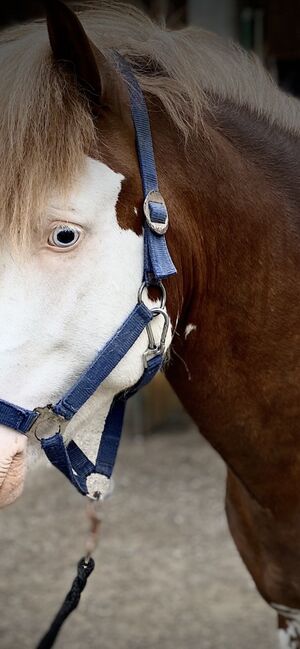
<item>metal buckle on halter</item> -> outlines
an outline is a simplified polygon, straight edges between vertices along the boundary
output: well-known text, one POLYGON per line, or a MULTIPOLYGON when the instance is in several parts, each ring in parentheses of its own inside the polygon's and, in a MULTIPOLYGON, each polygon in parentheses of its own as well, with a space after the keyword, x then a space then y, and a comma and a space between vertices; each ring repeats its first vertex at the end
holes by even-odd
POLYGON ((42 438, 49 436, 53 434, 53 430, 48 434, 43 434, 40 438, 37 433, 38 428, 44 425, 48 425, 50 423, 53 427, 55 423, 55 432, 63 433, 69 422, 61 416, 55 413, 52 408, 52 404, 48 404, 47 406, 34 408, 34 410, 38 415, 37 419, 33 423, 28 432, 32 432, 38 441, 41 441, 42 438))
MULTIPOLYGON (((166 291, 162 282, 159 282, 153 286, 161 291, 161 301, 159 307, 154 307, 151 311, 154 317, 161 315, 164 319, 164 323, 159 343, 157 344, 155 340, 151 324, 151 322, 147 324, 146 329, 148 337, 148 348, 143 355, 143 363, 145 368, 147 368, 149 360, 155 356, 164 354, 166 339, 170 322, 169 316, 165 310, 166 300, 166 291)), ((143 303, 143 291, 148 288, 147 284, 143 282, 139 290, 138 297, 139 304, 143 303)))
POLYGON ((159 235, 164 235, 167 231, 169 223, 168 211, 164 200, 160 192, 155 190, 151 190, 147 195, 144 201, 143 208, 147 224, 151 230, 155 233, 159 235), (163 222, 155 221, 151 220, 151 211, 149 203, 157 203, 163 206, 165 213, 166 217, 163 222))

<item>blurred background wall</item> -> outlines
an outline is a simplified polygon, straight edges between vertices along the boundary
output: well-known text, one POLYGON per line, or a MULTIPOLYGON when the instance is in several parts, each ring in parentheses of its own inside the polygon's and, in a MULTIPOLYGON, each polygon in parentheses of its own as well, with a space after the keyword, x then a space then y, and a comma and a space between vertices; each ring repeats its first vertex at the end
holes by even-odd
MULTIPOLYGON (((245 48, 254 50, 264 61, 283 87, 296 95, 300 97, 300 0, 131 0, 133 4, 139 5, 155 18, 165 20, 170 27, 179 27, 186 24, 200 25, 205 28, 216 32, 223 36, 237 39, 245 48)), ((0 7, 0 28, 14 22, 19 22, 43 15, 43 0, 2 0, 0 7)), ((76 0, 68 0, 70 4, 76 6, 76 0)), ((84 5, 89 0, 81 0, 80 5, 84 5)))
MULTIPOLYGON (((246 48, 256 52, 285 89, 300 97, 300 0, 131 0, 132 3, 140 6, 155 18, 165 20, 170 27, 176 28, 188 24, 199 25, 207 29, 214 31, 223 36, 233 38, 238 41, 246 48)), ((3 0, 0 4, 0 28, 14 22, 19 22, 43 15, 44 11, 42 0, 3 0)), ((76 7, 76 0, 66 0, 72 5, 76 7)), ((83 5, 90 0, 80 0, 80 5, 83 5)), ((102 0, 94 0, 95 4, 102 0)))

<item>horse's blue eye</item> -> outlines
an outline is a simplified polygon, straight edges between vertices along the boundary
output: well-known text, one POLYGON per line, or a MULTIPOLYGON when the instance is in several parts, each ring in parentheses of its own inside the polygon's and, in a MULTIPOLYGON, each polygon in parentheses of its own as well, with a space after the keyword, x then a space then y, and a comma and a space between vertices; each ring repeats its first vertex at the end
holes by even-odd
POLYGON ((49 245, 61 248, 69 248, 75 245, 78 241, 80 237, 81 233, 80 229, 75 226, 71 225, 60 225, 53 229, 49 237, 48 241, 49 245))

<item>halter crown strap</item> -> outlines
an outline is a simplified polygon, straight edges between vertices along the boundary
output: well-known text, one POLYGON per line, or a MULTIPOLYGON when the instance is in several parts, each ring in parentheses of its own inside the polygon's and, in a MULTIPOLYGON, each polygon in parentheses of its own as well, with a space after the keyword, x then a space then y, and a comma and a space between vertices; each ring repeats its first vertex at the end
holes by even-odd
POLYGON ((137 149, 144 196, 144 209, 146 220, 144 227, 144 279, 147 285, 177 273, 167 247, 165 235, 168 225, 168 211, 159 190, 148 110, 143 93, 130 65, 119 53, 114 51, 112 57, 123 78, 127 84, 131 107, 132 118, 135 128, 137 149))
MULTIPOLYGON (((109 480, 113 469, 121 436, 124 412, 127 399, 150 381, 161 367, 163 360, 164 344, 169 322, 168 317, 162 308, 149 309, 142 300, 143 284, 138 303, 121 326, 71 388, 56 404, 33 410, 27 410, 0 399, 0 423, 25 434, 33 430, 36 435, 41 420, 48 421, 52 418, 57 424, 57 432, 50 437, 41 439, 41 445, 51 463, 63 473, 78 490, 81 494, 99 498, 102 494, 90 492, 87 484, 89 477, 95 475, 109 480), (113 401, 104 426, 95 463, 92 463, 74 441, 65 446, 62 434, 62 429, 99 387, 137 340, 146 327, 148 331, 149 341, 149 351, 144 355, 145 366, 144 373, 136 385, 118 395, 113 401), (166 316, 160 346, 155 346, 149 325, 152 319, 159 314, 166 316)), ((128 62, 116 52, 112 52, 114 62, 128 86, 133 121, 135 128, 137 149, 144 194, 144 211, 146 220, 144 226, 144 281, 147 286, 177 272, 166 245, 165 235, 168 225, 168 214, 163 198, 159 192, 149 117, 145 100, 138 82, 128 62)))

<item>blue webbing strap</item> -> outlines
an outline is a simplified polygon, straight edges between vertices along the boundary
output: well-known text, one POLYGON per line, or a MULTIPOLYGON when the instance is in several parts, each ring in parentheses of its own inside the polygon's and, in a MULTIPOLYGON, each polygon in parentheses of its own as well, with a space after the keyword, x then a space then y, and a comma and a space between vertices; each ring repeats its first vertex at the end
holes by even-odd
POLYGON ((6 402, 5 400, 0 400, 0 424, 7 426, 21 433, 26 433, 30 428, 34 422, 38 418, 38 414, 36 412, 22 408, 14 404, 6 402))
MULTIPOLYGON (((55 413, 64 417, 65 419, 70 420, 79 409, 89 398, 124 356, 140 335, 153 316, 151 310, 148 309, 144 303, 136 305, 136 306, 119 329, 110 340, 98 354, 90 366, 81 375, 76 383, 66 395, 59 401, 52 408, 55 413)), ((5 425, 21 433, 27 433, 38 417, 38 413, 34 411, 24 409, 14 404, 0 400, 0 424, 5 425)))
POLYGON ((137 305, 116 333, 98 354, 92 363, 65 396, 53 406, 53 411, 62 416, 67 420, 71 419, 90 397, 126 354, 151 320, 153 316, 151 311, 143 303, 137 305))
POLYGON ((92 463, 73 440, 69 443, 66 449, 61 433, 57 433, 51 437, 42 439, 41 442, 43 450, 52 464, 64 474, 67 478, 78 490, 81 494, 86 495, 88 491, 86 484, 86 480, 89 475, 93 473, 97 473, 110 478, 114 467, 122 432, 123 420, 126 402, 134 394, 142 387, 149 383, 157 372, 161 367, 163 359, 161 355, 157 355, 148 361, 147 367, 138 383, 130 389, 115 397, 107 416, 100 443, 95 464, 92 463))
POLYGON ((45 453, 49 460, 59 471, 63 473, 82 495, 87 495, 86 478, 84 472, 77 476, 74 474, 70 458, 64 443, 61 433, 57 433, 49 438, 43 438, 41 441, 41 445, 45 453))
POLYGON ((130 398, 140 389, 149 383, 162 366, 163 359, 160 354, 147 361, 149 362, 141 378, 133 388, 122 393, 123 394, 115 399, 109 412, 101 438, 98 454, 95 465, 97 473, 101 473, 107 477, 111 477, 121 436, 123 419, 125 409, 126 401, 130 398))
MULTIPOLYGON (((114 51, 112 55, 113 60, 127 84, 131 107, 132 118, 134 123, 136 136, 136 143, 144 195, 144 199, 151 192, 159 190, 153 147, 151 129, 147 107, 143 93, 130 65, 118 52, 114 51)), ((144 280, 149 284, 177 273, 167 247, 165 235, 155 234, 145 222, 144 229, 144 280)), ((162 204, 149 201, 151 220, 162 223, 167 220, 167 212, 162 204)))

